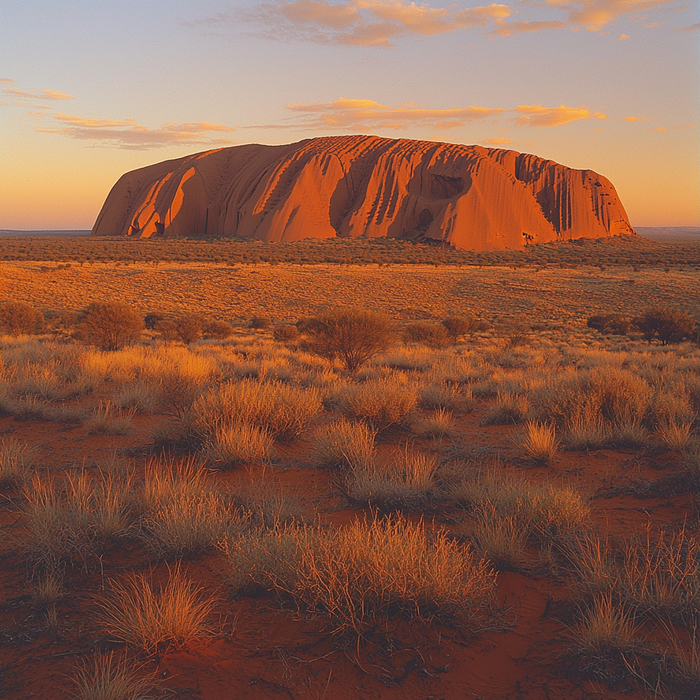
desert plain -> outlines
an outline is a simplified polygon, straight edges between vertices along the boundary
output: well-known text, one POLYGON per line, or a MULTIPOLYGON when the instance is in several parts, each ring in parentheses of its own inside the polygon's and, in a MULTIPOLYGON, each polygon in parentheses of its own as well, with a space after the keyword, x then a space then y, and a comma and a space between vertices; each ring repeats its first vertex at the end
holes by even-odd
MULTIPOLYGON (((700 538, 696 500, 700 486, 700 349, 693 337, 664 345, 633 330, 618 334, 587 327, 588 318, 607 314, 632 319, 652 306, 677 309, 700 320, 700 267, 673 257, 673 246, 627 242, 597 258, 592 241, 587 265, 564 264, 564 257, 525 265, 526 253, 486 265, 447 259, 432 264, 307 262, 151 261, 145 256, 124 262, 33 255, 30 241, 21 259, 5 259, 0 268, 0 294, 40 309, 47 321, 37 334, 2 336, 0 407, 1 544, 0 590, 0 695, 4 698, 327 698, 528 698, 696 698, 700 692, 700 538), (392 343, 353 371, 313 350, 313 343, 278 330, 337 309, 370 309, 389 318, 396 329, 392 343), (183 342, 152 327, 120 350, 104 350, 80 337, 78 313, 92 302, 110 299, 165 320, 194 314, 231 325, 230 335, 183 342), (448 338, 425 330, 455 316, 484 321, 482 328, 448 338), (96 694, 99 679, 127 689, 120 695, 96 694), (670 262, 639 265, 634 250, 646 259, 670 262)), ((152 250, 153 242, 134 242, 135 250, 152 250)))

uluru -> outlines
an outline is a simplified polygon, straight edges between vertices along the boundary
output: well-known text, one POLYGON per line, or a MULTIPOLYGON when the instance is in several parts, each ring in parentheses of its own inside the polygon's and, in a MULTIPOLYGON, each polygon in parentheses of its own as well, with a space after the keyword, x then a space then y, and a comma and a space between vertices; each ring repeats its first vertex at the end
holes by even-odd
POLYGON ((611 181, 593 171, 573 169, 539 157, 510 150, 425 141, 356 135, 316 138, 285 145, 243 145, 213 150, 155 164, 124 174, 112 188, 91 232, 95 236, 238 237, 273 242, 289 242, 307 238, 391 237, 474 250, 518 249, 530 243, 635 234, 611 181))

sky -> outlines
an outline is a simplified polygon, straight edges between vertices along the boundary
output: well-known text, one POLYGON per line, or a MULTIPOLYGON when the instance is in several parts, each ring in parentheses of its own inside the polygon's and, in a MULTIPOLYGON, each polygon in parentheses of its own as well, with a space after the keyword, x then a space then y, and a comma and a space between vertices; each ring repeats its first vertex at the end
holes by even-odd
POLYGON ((124 173, 149 164, 214 148, 249 143, 280 144, 318 136, 356 133, 498 147, 535 154, 570 167, 595 170, 614 183, 633 226, 700 226, 700 16, 698 0, 482 0, 433 0, 429 3, 387 0, 0 0, 0 229, 90 229, 112 185, 124 173))

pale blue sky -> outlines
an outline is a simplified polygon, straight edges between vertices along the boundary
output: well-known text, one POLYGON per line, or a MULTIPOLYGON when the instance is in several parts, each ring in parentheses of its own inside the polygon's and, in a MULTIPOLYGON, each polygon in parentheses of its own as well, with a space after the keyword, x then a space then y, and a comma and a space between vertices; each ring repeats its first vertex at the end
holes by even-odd
POLYGON ((584 0, 580 2, 413 3, 396 0, 283 0, 276 2, 193 0, 91 1, 3 0, 0 4, 0 228, 90 228, 110 187, 123 172, 157 161, 223 145, 246 143, 283 143, 325 134, 360 133, 494 145, 537 154, 575 168, 592 168, 609 178, 616 185, 633 225, 700 225, 698 4, 657 0, 584 0))

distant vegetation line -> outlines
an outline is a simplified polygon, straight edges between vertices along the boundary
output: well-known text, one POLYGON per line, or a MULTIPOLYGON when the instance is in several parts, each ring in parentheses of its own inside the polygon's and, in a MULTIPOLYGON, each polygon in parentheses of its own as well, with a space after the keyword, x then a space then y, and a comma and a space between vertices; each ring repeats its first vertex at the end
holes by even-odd
POLYGON ((149 240, 117 238, 69 237, 8 237, 0 240, 0 261, 72 262, 84 263, 107 262, 133 263, 138 262, 191 262, 233 264, 281 263, 306 264, 406 264, 512 266, 632 266, 700 266, 700 246, 692 243, 667 245, 642 238, 620 237, 596 240, 582 239, 566 242, 531 245, 523 250, 480 252, 419 245, 397 239, 351 239, 307 240, 291 243, 270 244, 258 241, 235 239, 169 239, 149 240))

